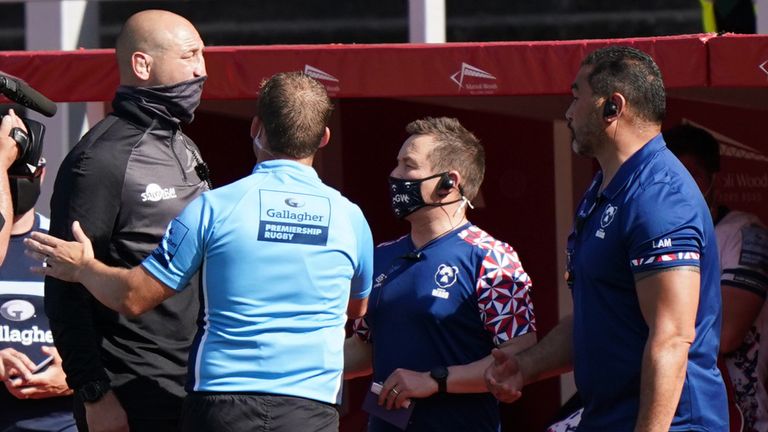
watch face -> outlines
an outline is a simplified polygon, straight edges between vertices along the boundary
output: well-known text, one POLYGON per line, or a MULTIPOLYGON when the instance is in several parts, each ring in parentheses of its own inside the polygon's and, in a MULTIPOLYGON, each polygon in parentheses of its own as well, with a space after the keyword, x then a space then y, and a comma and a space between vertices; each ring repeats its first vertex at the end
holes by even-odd
POLYGON ((433 369, 432 370, 430 374, 431 374, 433 378, 438 379, 444 379, 448 376, 448 372, 447 368, 441 366, 433 369))
POLYGON ((109 390, 109 385, 105 383, 99 382, 91 382, 83 386, 77 393, 84 402, 94 402, 102 398, 109 390))

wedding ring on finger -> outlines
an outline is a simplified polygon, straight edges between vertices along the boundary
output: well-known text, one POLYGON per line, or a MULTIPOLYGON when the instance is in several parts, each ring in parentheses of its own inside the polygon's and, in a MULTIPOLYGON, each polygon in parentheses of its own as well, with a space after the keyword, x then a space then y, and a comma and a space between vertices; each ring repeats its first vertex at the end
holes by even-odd
POLYGON ((389 391, 395 394, 397 396, 399 395, 399 391, 395 388, 394 387, 389 391))
POLYGON ((49 263, 48 262, 49 256, 46 255, 43 259, 42 264, 43 267, 49 267, 49 263))

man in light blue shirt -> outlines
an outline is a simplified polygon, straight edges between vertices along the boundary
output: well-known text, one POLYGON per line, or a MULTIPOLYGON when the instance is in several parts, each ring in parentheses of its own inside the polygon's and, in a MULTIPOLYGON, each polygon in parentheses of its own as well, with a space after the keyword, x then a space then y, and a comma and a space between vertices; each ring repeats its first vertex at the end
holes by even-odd
POLYGON ((39 271, 51 276, 82 283, 105 305, 127 315, 139 314, 183 289, 191 277, 201 270, 201 304, 197 334, 189 357, 187 391, 182 420, 183 431, 230 431, 253 430, 269 422, 270 430, 337 431, 342 378, 344 327, 348 315, 358 317, 365 313, 372 274, 372 240, 370 230, 359 208, 335 190, 323 184, 311 166, 316 150, 329 142, 330 132, 326 126, 332 107, 323 86, 302 73, 280 73, 268 80, 262 88, 252 128, 254 145, 259 161, 251 175, 230 185, 208 192, 191 203, 169 226, 162 242, 141 265, 130 270, 107 267, 93 258, 89 243, 79 226, 72 227, 79 242, 68 243, 37 233, 27 246, 36 253, 47 256, 48 265, 39 271))

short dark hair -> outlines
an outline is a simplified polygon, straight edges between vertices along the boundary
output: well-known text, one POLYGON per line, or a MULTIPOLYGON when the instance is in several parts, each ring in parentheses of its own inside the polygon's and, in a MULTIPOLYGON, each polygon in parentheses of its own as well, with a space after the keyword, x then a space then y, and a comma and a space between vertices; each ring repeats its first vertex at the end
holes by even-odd
POLYGON ((661 73, 657 65, 649 55, 635 48, 624 46, 609 46, 595 51, 588 55, 582 62, 581 67, 589 66, 593 67, 588 76, 588 81, 595 96, 608 99, 614 91, 622 94, 626 99, 638 116, 647 121, 659 124, 663 121, 666 114, 666 99, 664 85, 661 73))
POLYGON ((286 72, 275 74, 262 84, 258 100, 257 114, 265 130, 269 150, 297 159, 305 158, 314 154, 318 149, 333 108, 324 86, 309 76, 301 72, 286 72))
POLYGON ((485 154, 484 149, 479 140, 473 133, 464 128, 456 118, 441 117, 437 118, 428 117, 408 123, 405 130, 412 135, 430 135, 436 144, 428 156, 428 160, 437 173, 455 170, 459 172, 463 179, 463 184, 459 185, 463 190, 464 196, 471 200, 475 197, 483 180, 485 168, 485 154))
POLYGON ((710 174, 718 173, 720 169, 720 160, 719 143, 709 132, 701 128, 686 124, 683 124, 672 127, 663 133, 664 139, 669 149, 677 156, 690 156, 695 158, 696 162, 710 174))

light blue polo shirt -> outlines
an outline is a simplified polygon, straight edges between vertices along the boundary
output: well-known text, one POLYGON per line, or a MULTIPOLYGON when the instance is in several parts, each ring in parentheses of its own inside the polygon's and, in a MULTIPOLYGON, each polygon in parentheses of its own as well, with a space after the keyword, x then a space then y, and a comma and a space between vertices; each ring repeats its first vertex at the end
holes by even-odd
POLYGON ((170 225, 160 245, 142 264, 149 273, 173 290, 182 290, 193 275, 201 268, 201 311, 198 321, 199 328, 190 355, 187 390, 214 392, 257 392, 302 397, 328 403, 339 403, 342 380, 344 329, 348 300, 368 297, 372 276, 372 239, 369 227, 359 208, 333 189, 323 184, 312 168, 293 161, 275 160, 258 164, 251 175, 237 182, 206 193, 191 203, 170 225))
POLYGON ((716 364, 721 326, 721 302, 717 245, 709 210, 696 184, 684 167, 667 148, 660 133, 624 162, 614 177, 601 193, 602 173, 598 173, 578 208, 573 231, 568 240, 569 263, 574 304, 574 368, 576 383, 586 406, 578 431, 632 431, 638 417, 642 358, 649 331, 640 309, 634 278, 639 273, 679 266, 695 266, 700 268, 701 282, 695 329, 696 335, 689 352, 686 375, 681 397, 670 430, 701 431, 727 431, 728 418, 724 385, 716 364))

